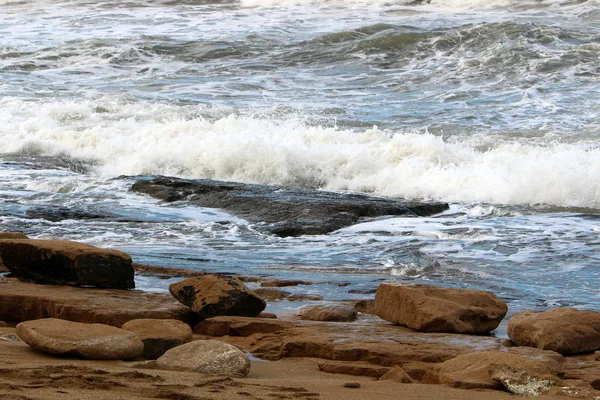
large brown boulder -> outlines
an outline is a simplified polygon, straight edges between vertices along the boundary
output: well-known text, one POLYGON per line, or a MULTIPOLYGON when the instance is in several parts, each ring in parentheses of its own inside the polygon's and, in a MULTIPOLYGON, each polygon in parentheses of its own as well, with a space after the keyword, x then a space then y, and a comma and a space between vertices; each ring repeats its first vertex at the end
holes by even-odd
POLYGON ((557 374, 563 357, 553 352, 545 352, 537 350, 529 353, 506 351, 489 351, 468 353, 446 361, 425 372, 421 382, 431 384, 446 384, 453 387, 465 389, 482 389, 503 390, 504 387, 502 383, 492 377, 493 371, 502 366, 512 367, 516 365, 522 370, 532 374, 548 376, 557 374))
POLYGON ((317 321, 342 322, 349 322, 357 320, 357 312, 352 306, 344 304, 340 304, 338 305, 320 305, 303 307, 299 312, 299 316, 301 319, 317 321))
MULTIPOLYGON (((20 232, 0 232, 0 239, 28 239, 28 238, 24 233, 20 232)), ((3 272, 9 272, 9 269, 3 265, 2 261, 0 256, 0 273, 3 272)))
POLYGON ((23 322, 17 325, 16 330, 18 337, 31 347, 46 353, 63 356, 79 357, 87 359, 106 360, 129 360, 141 356, 144 346, 141 340, 133 333, 116 327, 100 324, 87 324, 51 318, 23 322))
POLYGON ((510 320, 508 326, 508 335, 515 344, 522 346, 528 346, 555 351, 564 355, 593 351, 600 348, 600 313, 593 311, 585 311, 572 308, 556 308, 543 312, 537 313, 527 310, 515 314, 510 320))
POLYGON ((188 342, 192 340, 192 331, 189 325, 181 321, 172 319, 137 319, 126 322, 121 328, 133 332, 141 339, 144 344, 144 348, 143 357, 147 359, 156 359, 161 356, 170 349, 188 342))
POLYGON ((97 248, 93 246, 75 242, 65 241, 22 239, 0 239, 0 261, 20 280, 37 283, 76 286, 91 286, 103 288, 113 288, 126 289, 134 287, 134 272, 131 259, 128 255, 120 251, 97 248))
POLYGON ((249 373, 250 367, 250 362, 247 356, 241 351, 235 347, 227 343, 214 340, 198 340, 174 348, 168 351, 156 361, 159 368, 189 371, 211 374, 218 374, 234 376, 245 376, 249 373))
POLYGON ((205 275, 200 277, 193 277, 170 285, 169 289, 171 293, 178 301, 187 306, 193 311, 206 318, 218 316, 239 316, 256 317, 265 309, 266 305, 265 301, 244 285, 241 281, 234 277, 217 275, 205 275))
POLYGON ((375 300, 375 311, 378 316, 385 320, 417 330, 425 332, 470 333, 482 333, 491 331, 496 328, 507 313, 507 305, 493 293, 487 291, 454 289, 437 287, 428 285, 404 285, 387 283, 379 286, 377 292, 375 300))

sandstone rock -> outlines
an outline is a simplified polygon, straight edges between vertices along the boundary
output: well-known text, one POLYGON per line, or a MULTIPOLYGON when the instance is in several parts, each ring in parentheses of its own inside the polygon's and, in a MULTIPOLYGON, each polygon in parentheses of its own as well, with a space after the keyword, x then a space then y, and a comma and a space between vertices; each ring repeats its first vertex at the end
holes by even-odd
POLYGON ((490 376, 490 367, 499 368, 504 365, 510 367, 515 365, 531 374, 553 375, 558 372, 560 364, 552 354, 546 354, 541 351, 537 353, 531 353, 527 356, 522 351, 520 354, 509 351, 484 351, 465 354, 442 363, 427 371, 422 378, 422 383, 437 384, 446 384, 453 387, 467 389, 482 389, 503 390, 503 385, 490 376))
POLYGON ((292 293, 273 288, 259 288, 254 290, 256 294, 266 301, 272 301, 281 300, 291 295, 292 293))
POLYGON ((178 302, 170 294, 151 293, 135 290, 102 289, 65 286, 43 285, 21 282, 13 278, 0 278, 0 319, 8 321, 24 321, 50 317, 79 322, 92 323, 100 323, 119 327, 129 320, 143 318, 166 319, 178 319, 192 325, 199 322, 200 317, 178 302))
POLYGON ((409 375, 399 366, 395 366, 389 371, 385 374, 380 377, 379 380, 391 380, 402 383, 413 383, 413 381, 409 375))
POLYGON ((520 346, 530 346, 555 351, 564 355, 592 351, 600 348, 600 313, 593 311, 585 311, 572 308, 555 308, 544 312, 538 313, 528 310, 517 313, 510 320, 508 326, 508 335, 513 342, 520 346))
POLYGON ((0 327, 6 327, 8 326, 6 322, 2 321, 0 321, 0 327))
POLYGON ((143 357, 147 359, 155 359, 164 354, 167 350, 191 341, 192 337, 192 331, 189 325, 181 321, 172 319, 137 319, 126 322, 121 328, 133 332, 141 339, 144 344, 144 348, 143 357))
POLYGON ((104 288, 114 288, 125 289, 134 287, 134 271, 130 257, 121 251, 101 249, 81 243, 66 241, 20 239, 1 239, 0 244, 0 258, 5 266, 20 280, 38 283, 77 286, 92 286, 104 288))
POLYGON ((506 364, 502 365, 492 364, 488 372, 491 378, 502 383, 507 390, 514 394, 522 396, 539 396, 548 393, 551 388, 555 386, 558 380, 556 376, 550 375, 535 374, 520 368, 506 364))
POLYGON ((182 370, 211 374, 219 374, 235 376, 246 376, 250 368, 250 362, 247 356, 241 351, 235 347, 227 343, 214 340, 198 340, 174 348, 168 351, 156 361, 158 367, 167 369, 182 370))
POLYGON ((266 306, 265 301, 249 289, 240 281, 236 278, 227 276, 213 275, 205 275, 205 276, 189 278, 179 282, 170 285, 169 289, 171 293, 178 301, 187 306, 193 311, 206 318, 224 315, 236 315, 241 316, 256 317, 263 311, 266 306))
POLYGON ((194 333, 203 334, 211 336, 249 336, 258 333, 271 333, 283 330, 290 326, 289 322, 270 319, 261 319, 245 317, 215 317, 204 320, 194 328, 194 333))
POLYGON ((86 324, 51 318, 23 322, 17 325, 16 331, 21 340, 37 350, 55 355, 81 357, 86 359, 109 360, 129 360, 141 356, 144 346, 142 342, 134 333, 118 328, 101 324, 86 324))
POLYGON ((260 318, 273 319, 277 319, 277 315, 273 313, 265 312, 261 312, 258 317, 260 318))
POLYGON ((339 305, 326 305, 310 306, 300 309, 299 316, 301 319, 317 321, 346 322, 357 320, 357 312, 353 307, 343 304, 339 305))
POLYGON ((492 292, 443 288, 426 285, 415 285, 381 284, 378 289, 375 301, 375 310, 377 315, 385 320, 421 331, 428 332, 471 333, 482 333, 494 330, 499 324, 507 312, 507 305, 492 292))
POLYGON ((0 232, 0 239, 29 239, 29 237, 22 232, 0 232))

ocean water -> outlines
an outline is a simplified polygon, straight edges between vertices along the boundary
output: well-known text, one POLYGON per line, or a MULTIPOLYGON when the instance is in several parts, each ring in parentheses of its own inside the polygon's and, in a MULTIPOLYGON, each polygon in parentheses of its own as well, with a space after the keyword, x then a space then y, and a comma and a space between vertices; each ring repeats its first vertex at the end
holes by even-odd
MULTIPOLYGON (((375 289, 382 281, 416 282, 493 291, 509 303, 510 311, 566 306, 598 310, 600 277, 600 0, 436 0, 417 2, 398 0, 216 0, 96 1, 0 0, 0 230, 20 230, 36 238, 68 239, 128 251, 137 262, 160 266, 310 280, 319 284, 290 288, 290 292, 321 294, 327 301, 374 296, 350 291, 375 289), (280 238, 261 234, 250 223, 215 209, 198 208, 184 202, 169 204, 128 192, 135 175, 169 175, 364 193, 380 196, 450 202, 450 211, 427 218, 378 218, 322 236, 280 238)), ((171 281, 139 276, 137 286, 145 290, 165 291, 171 281)))

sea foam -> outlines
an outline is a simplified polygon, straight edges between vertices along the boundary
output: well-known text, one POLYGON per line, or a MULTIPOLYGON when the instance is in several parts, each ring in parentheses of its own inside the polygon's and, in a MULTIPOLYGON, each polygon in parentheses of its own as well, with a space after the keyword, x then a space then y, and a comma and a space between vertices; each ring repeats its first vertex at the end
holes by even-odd
POLYGON ((121 103, 104 100, 75 103, 55 101, 44 104, 6 100, 0 101, 0 148, 2 152, 67 157, 89 160, 95 173, 104 176, 161 174, 189 178, 203 178, 373 193, 378 195, 463 202, 482 202, 506 204, 544 204, 600 208, 600 149, 591 142, 561 143, 559 137, 522 140, 503 136, 455 135, 449 138, 431 134, 426 130, 386 131, 375 128, 359 131, 338 128, 333 123, 328 127, 311 126, 304 118, 268 118, 192 106, 180 106, 152 103, 121 103))

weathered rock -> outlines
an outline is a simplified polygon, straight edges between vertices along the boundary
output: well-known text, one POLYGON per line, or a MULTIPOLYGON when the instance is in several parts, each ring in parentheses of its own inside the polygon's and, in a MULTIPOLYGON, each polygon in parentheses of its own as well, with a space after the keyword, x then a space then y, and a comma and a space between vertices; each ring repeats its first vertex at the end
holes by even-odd
POLYGON ((0 327, 4 327, 8 326, 6 322, 2 321, 0 321, 0 327))
POLYGON ((301 319, 317 321, 346 322, 354 321, 357 317, 357 312, 353 307, 343 304, 338 305, 326 305, 308 306, 300 309, 299 316, 301 319))
POLYGON ((170 294, 151 293, 135 290, 101 289, 65 286, 43 285, 21 282, 13 278, 0 278, 0 319, 8 321, 24 321, 50 317, 86 323, 100 323, 119 327, 129 320, 143 318, 166 319, 178 319, 190 324, 199 323, 200 317, 178 302, 170 294))
POLYGON ((29 237, 22 232, 0 232, 0 239, 29 239, 29 237))
POLYGON ((399 366, 395 366, 389 371, 385 374, 380 377, 379 380, 391 380, 402 383, 413 383, 412 378, 405 372, 403 368, 399 366))
POLYGON ((291 326, 289 322, 277 320, 269 319, 242 317, 230 317, 224 316, 222 317, 216 317, 207 319, 198 324, 194 329, 195 333, 217 337, 226 335, 233 336, 249 336, 258 333, 271 333, 283 330, 291 326))
POLYGON ((258 317, 260 318, 273 319, 277 319, 277 315, 273 313, 265 312, 261 312, 258 317))
POLYGON ((192 331, 189 325, 181 321, 172 319, 138 319, 129 321, 122 326, 123 329, 133 332, 141 339, 144 345, 143 357, 147 359, 156 359, 172 348, 188 342, 192 340, 192 331))
POLYGON ((353 303, 353 307, 359 312, 367 314, 375 314, 375 300, 371 300, 370 299, 366 300, 362 300, 354 301, 353 303))
POLYGON ((269 186, 207 180, 188 180, 164 177, 139 180, 130 190, 140 193, 144 193, 169 202, 185 200, 203 207, 220 208, 254 222, 265 223, 264 227, 266 231, 279 236, 294 236, 327 233, 355 223, 362 217, 375 217, 385 215, 399 215, 424 216, 442 212, 448 208, 447 203, 434 203, 403 201, 371 197, 363 195, 334 193, 325 191, 296 189, 274 186, 269 186))
POLYGON ((250 362, 247 356, 241 351, 235 347, 227 343, 214 340, 198 340, 174 348, 168 351, 156 361, 158 367, 168 369, 191 371, 210 374, 220 374, 234 376, 246 376, 250 368, 250 362))
POLYGON ((253 290, 256 294, 266 301, 274 301, 281 300, 291 295, 292 293, 273 288, 259 288, 254 290, 253 290))
POLYGON ((195 277, 186 279, 180 282, 174 283, 169 286, 170 292, 178 301, 187 306, 193 311, 206 318, 225 315, 232 316, 232 315, 254 317, 258 316, 266 307, 265 301, 249 289, 240 281, 236 278, 227 276, 215 275, 205 275, 200 277, 195 277))
POLYGON ((134 287, 134 272, 131 259, 127 254, 114 250, 100 249, 93 246, 75 242, 64 241, 23 239, 1 239, 0 244, 0 258, 5 266, 20 280, 38 283, 77 286, 92 286, 104 288, 113 288, 126 289, 134 287))
POLYGON ((318 301, 323 300, 323 297, 319 295, 309 294, 293 294, 291 295, 286 297, 285 300, 290 301, 318 301))
POLYGON ((552 387, 556 385, 558 378, 553 375, 536 374, 515 366, 503 364, 502 365, 492 364, 488 371, 491 378, 502 383, 507 390, 514 394, 522 396, 539 396, 548 393, 552 387))
POLYGON ((87 359, 106 360, 129 360, 141 356, 144 346, 142 342, 134 333, 118 328, 101 324, 86 324, 51 318, 23 322, 17 325, 16 331, 19 338, 32 347, 46 353, 63 356, 79 357, 87 359))
POLYGON ((446 384, 454 387, 466 389, 484 389, 503 390, 503 385, 490 376, 490 370, 492 366, 496 368, 515 365, 531 374, 553 375, 557 374, 561 364, 558 354, 551 352, 545 353, 539 350, 528 354, 524 352, 514 352, 510 351, 495 351, 475 352, 462 355, 442 363, 427 371, 422 378, 422 383, 437 384, 446 384))
POLYGON ((443 288, 427 285, 402 285, 389 283, 380 285, 376 294, 375 305, 376 314, 383 319, 421 331, 428 332, 471 333, 482 333, 494 330, 504 317, 507 311, 507 305, 493 293, 479 290, 467 290, 443 288))
POLYGON ((299 280, 272 279, 267 280, 261 280, 260 282, 261 286, 266 288, 271 287, 286 287, 302 285, 312 285, 313 283, 311 282, 299 280))
POLYGON ((538 313, 528 310, 517 313, 510 320, 508 326, 508 335, 515 344, 522 346, 530 346, 555 351, 564 355, 592 351, 600 348, 600 313, 593 311, 585 311, 572 308, 555 308, 544 312, 538 313))

